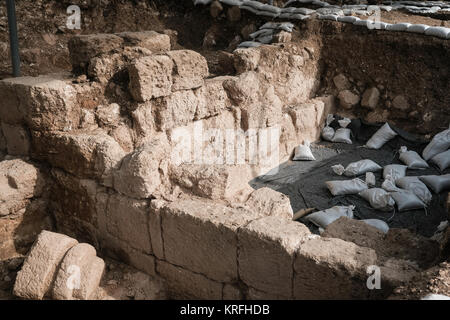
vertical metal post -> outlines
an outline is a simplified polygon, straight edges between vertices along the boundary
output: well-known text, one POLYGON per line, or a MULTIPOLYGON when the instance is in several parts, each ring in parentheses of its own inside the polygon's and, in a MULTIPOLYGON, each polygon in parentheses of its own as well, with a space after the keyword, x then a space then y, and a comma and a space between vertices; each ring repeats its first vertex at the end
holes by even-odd
POLYGON ((17 25, 15 7, 15 0, 6 0, 7 11, 8 19, 9 30, 10 40, 10 44, 12 61, 13 73, 14 77, 20 77, 20 66, 19 47, 18 40, 17 25))

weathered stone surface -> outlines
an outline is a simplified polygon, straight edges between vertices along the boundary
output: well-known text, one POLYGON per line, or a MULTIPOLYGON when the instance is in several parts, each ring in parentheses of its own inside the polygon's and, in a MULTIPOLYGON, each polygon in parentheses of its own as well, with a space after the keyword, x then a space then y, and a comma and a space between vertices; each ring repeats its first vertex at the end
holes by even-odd
POLYGON ((336 87, 339 91, 350 89, 351 86, 350 83, 345 75, 341 74, 337 75, 333 78, 333 81, 336 87))
POLYGON ((47 202, 41 198, 36 200, 32 201, 23 209, 21 213, 0 218, 0 261, 9 259, 18 256, 26 254, 38 235, 43 230, 52 230, 53 226, 50 216, 47 211, 47 202))
POLYGON ((380 95, 380 94, 379 90, 375 87, 371 88, 370 88, 365 91, 362 97, 361 105, 370 109, 375 109, 377 106, 379 101, 380 95))
POLYGON ((223 282, 232 282, 237 279, 238 274, 237 267, 237 229, 258 217, 256 213, 252 212, 245 208, 232 208, 211 202, 195 200, 181 200, 162 207, 160 211, 165 257, 168 262, 182 267, 197 273, 200 273, 211 279, 223 282))
POLYGON ((281 296, 274 293, 268 292, 259 291, 259 290, 250 287, 248 290, 247 294, 246 299, 251 300, 287 300, 292 299, 291 296, 281 296))
POLYGON ((342 299, 363 298, 368 297, 369 291, 366 286, 367 274, 366 275, 367 267, 371 265, 376 265, 377 257, 374 250, 356 245, 339 239, 329 238, 315 238, 302 244, 297 252, 294 264, 295 275, 294 276, 294 299, 342 299))
POLYGON ((248 165, 208 165, 183 164, 178 166, 174 165, 170 167, 170 177, 172 181, 189 192, 199 196, 208 198, 214 200, 223 200, 236 201, 246 199, 252 190, 248 183, 252 178, 252 174, 248 165))
POLYGON ((195 115, 195 120, 212 117, 217 115, 228 108, 231 107, 231 103, 223 86, 223 82, 231 78, 232 77, 217 77, 210 79, 206 79, 203 86, 194 92, 197 97, 198 104, 195 115))
POLYGON ((123 32, 116 35, 124 39, 124 46, 135 46, 145 48, 149 50, 153 53, 161 53, 169 51, 171 48, 170 38, 168 35, 155 32, 156 31, 142 31, 138 32, 123 32))
POLYGON ((40 196, 43 190, 44 183, 44 178, 36 167, 20 159, 13 160, 7 160, 0 162, 0 216, 5 216, 10 214, 17 213, 25 208, 29 202, 29 199, 40 196))
POLYGON ((1 126, 6 141, 7 151, 9 155, 25 156, 29 155, 30 145, 30 139, 29 134, 26 129, 21 126, 17 125, 9 125, 3 122, 1 126))
POLYGON ((291 41, 292 39, 292 34, 289 32, 283 31, 281 31, 274 35, 273 42, 276 43, 286 43, 291 41))
POLYGON ((223 289, 223 295, 222 299, 225 300, 242 300, 244 299, 244 295, 242 291, 237 285, 229 284, 224 284, 223 289))
POLYGON ((158 259, 163 260, 165 259, 164 251, 163 238, 161 226, 161 208, 167 205, 165 201, 156 199, 151 201, 150 205, 149 224, 149 229, 152 247, 153 253, 158 259))
POLYGON ((46 295, 49 290, 57 268, 67 251, 78 243, 75 239, 68 237, 64 235, 46 231, 43 231, 38 237, 23 265, 21 270, 18 272, 13 292, 16 296, 27 299, 41 299, 46 295))
POLYGON ((398 96, 396 96, 392 102, 392 106, 397 109, 402 110, 406 110, 409 108, 409 104, 407 99, 404 96, 400 95, 398 96))
POLYGON ((289 220, 280 219, 279 217, 274 216, 264 218, 250 222, 247 226, 239 229, 238 237, 239 243, 239 274, 241 279, 249 286, 259 290, 282 296, 288 297, 292 297, 292 284, 294 272, 292 267, 296 250, 307 238, 310 233, 305 225, 289 220))
POLYGON ((107 231, 112 235, 128 243, 131 247, 146 253, 152 253, 152 251, 148 225, 149 205, 147 200, 138 200, 118 195, 113 195, 109 198, 107 210, 107 231))
POLYGON ((165 134, 161 134, 156 136, 146 143, 124 158, 119 169, 114 172, 114 189, 123 194, 133 198, 141 199, 148 198, 156 191, 162 182, 159 170, 162 161, 167 160, 170 151, 168 142, 165 134))
POLYGON ((152 103, 148 102, 147 103, 139 104, 139 106, 132 112, 132 116, 134 127, 135 132, 138 138, 139 145, 143 141, 150 138, 154 134, 156 127, 152 111, 152 103))
POLYGON ((217 282, 209 279, 204 276, 170 264, 164 261, 157 261, 157 271, 160 276, 164 278, 167 282, 170 298, 175 299, 203 299, 222 300, 222 283, 217 282))
POLYGON ((79 281, 85 282, 85 280, 81 278, 82 270, 83 270, 91 266, 87 264, 92 258, 96 256, 96 251, 94 247, 86 243, 82 243, 76 245, 69 250, 64 257, 60 266, 56 274, 52 290, 52 298, 59 300, 72 300, 74 291, 80 284, 79 281), (80 279, 73 279, 79 274, 80 279))
POLYGON ((113 126, 111 127, 117 126, 119 121, 120 121, 120 110, 121 110, 120 106, 116 103, 111 103, 113 104, 105 105, 101 105, 97 107, 95 114, 98 121, 101 125, 106 126, 113 126))
POLYGON ((260 86, 259 88, 259 79, 257 73, 253 71, 243 72, 239 77, 233 77, 225 81, 223 85, 228 94, 228 95, 232 102, 236 105, 249 105, 254 104, 258 102, 260 86))
POLYGON ((199 100, 192 90, 183 90, 181 91, 177 91, 169 96, 157 99, 152 102, 155 116, 155 121, 158 129, 161 131, 167 130, 172 128, 185 125, 194 120, 196 111, 199 104, 199 100))
POLYGON ((99 285, 104 272, 105 266, 104 261, 100 258, 96 257, 92 257, 89 261, 81 271, 81 275, 80 288, 74 290, 73 294, 74 298, 82 300, 88 300, 92 297, 99 285))
POLYGON ((360 100, 359 96, 353 93, 352 91, 348 90, 344 90, 339 93, 338 98, 340 102, 340 106, 345 109, 350 109, 356 105, 360 102, 360 100))
POLYGON ((207 62, 205 58, 197 52, 189 50, 175 50, 167 53, 168 57, 172 59, 174 66, 174 70, 172 91, 191 89, 197 88, 203 85, 203 80, 209 73, 207 62))
POLYGON ((23 77, 0 80, 0 91, 5 93, 7 97, 16 96, 11 99, 2 99, 0 102, 0 118, 3 123, 12 124, 19 124, 25 122, 31 129, 40 131, 55 130, 67 130, 73 128, 78 127, 80 119, 80 110, 76 100, 76 89, 71 85, 67 74, 52 75, 35 77, 23 77))
POLYGON ((316 141, 320 136, 321 132, 321 128, 327 115, 331 112, 330 105, 325 105, 325 103, 319 99, 315 99, 303 104, 295 106, 291 106, 288 110, 290 117, 291 115, 292 120, 297 132, 297 139, 298 143, 307 141, 312 142, 316 141))
POLYGON ((94 178, 99 178, 104 185, 108 186, 112 186, 112 170, 116 168, 125 155, 124 151, 114 139, 101 130, 85 132, 82 131, 67 133, 62 132, 42 133, 36 131, 32 131, 33 148, 32 152, 37 159, 48 161, 52 166, 64 169, 66 171, 79 177, 94 178))
POLYGON ((135 100, 142 102, 144 102, 154 98, 171 95, 172 86, 172 75, 174 64, 170 57, 162 55, 155 55, 136 59, 128 68, 130 80, 129 86, 130 92, 135 100))
POLYGON ((234 56, 234 64, 235 68, 238 73, 243 73, 249 71, 254 71, 258 66, 260 59, 260 50, 257 48, 248 48, 244 49, 237 49, 233 52, 234 56))
POLYGON ((112 34, 93 34, 89 35, 79 35, 72 37, 69 41, 69 48, 72 64, 75 68, 80 67, 86 67, 91 59, 102 54, 110 53, 114 50, 122 47, 124 40, 120 37, 116 35, 112 34))
POLYGON ((253 191, 249 198, 245 204, 254 210, 259 212, 263 215, 268 216, 272 216, 288 220, 292 220, 293 216, 293 211, 290 202, 289 198, 285 195, 281 193, 266 187, 253 191))

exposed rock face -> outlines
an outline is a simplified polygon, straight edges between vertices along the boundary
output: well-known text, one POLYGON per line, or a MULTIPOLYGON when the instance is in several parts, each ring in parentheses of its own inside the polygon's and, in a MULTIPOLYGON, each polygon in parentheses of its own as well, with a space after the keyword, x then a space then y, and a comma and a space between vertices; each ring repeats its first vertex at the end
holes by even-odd
POLYGON ((344 90, 339 93, 338 98, 340 102, 340 106, 345 109, 350 109, 352 108, 360 102, 360 97, 349 90, 344 90))

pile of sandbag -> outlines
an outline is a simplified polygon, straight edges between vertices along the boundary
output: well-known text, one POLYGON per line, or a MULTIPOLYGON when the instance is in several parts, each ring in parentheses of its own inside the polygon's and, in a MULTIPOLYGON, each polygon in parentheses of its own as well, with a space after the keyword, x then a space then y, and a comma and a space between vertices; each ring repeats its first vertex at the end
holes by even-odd
POLYGON ((78 243, 78 241, 65 235, 46 231, 42 231, 33 245, 21 269, 17 275, 13 291, 14 295, 21 298, 28 299, 40 300, 44 298, 51 298, 59 300, 88 300, 93 298, 103 276, 105 265, 104 261, 96 255, 96 251, 94 247, 85 243, 78 243))

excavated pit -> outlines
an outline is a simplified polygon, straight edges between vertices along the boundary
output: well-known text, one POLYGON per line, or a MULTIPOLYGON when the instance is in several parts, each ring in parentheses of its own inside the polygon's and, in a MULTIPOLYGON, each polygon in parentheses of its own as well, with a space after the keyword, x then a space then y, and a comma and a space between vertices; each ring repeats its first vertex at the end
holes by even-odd
MULTIPOLYGON (((448 218, 448 193, 433 194, 432 206, 426 211, 385 213, 371 209, 367 203, 355 196, 332 198, 323 182, 332 178, 331 165, 370 158, 382 165, 398 162, 397 150, 403 145, 420 152, 432 135, 448 128, 450 96, 449 77, 450 41, 423 35, 367 29, 345 23, 312 19, 295 23, 291 41, 234 51, 243 28, 254 29, 271 20, 242 11, 240 21, 230 22, 225 17, 211 19, 208 7, 178 4, 176 8, 155 2, 161 12, 170 7, 174 12, 148 28, 159 33, 120 33, 131 29, 113 28, 110 34, 73 37, 69 44, 72 73, 4 80, 0 82, 2 132, 0 148, 6 155, 1 163, 9 193, 18 199, 0 219, 3 232, 0 256, 6 265, 25 254, 41 229, 55 230, 96 246, 100 255, 123 262, 149 275, 162 277, 167 283, 170 298, 230 299, 386 299, 395 288, 448 258, 448 231, 440 242, 431 239, 440 223, 448 218), (355 204, 357 219, 375 218, 387 221, 392 230, 385 234, 356 220, 339 219, 318 236, 318 230, 304 220, 292 222, 292 214, 305 208, 325 209, 338 204, 355 204), (355 139, 353 146, 320 142, 320 134, 329 113, 362 120, 365 128, 355 139), (243 134, 254 128, 257 139, 271 133, 270 128, 280 128, 280 137, 269 163, 262 163, 249 156, 252 134, 243 134), (403 134, 379 150, 360 148, 378 127, 374 124, 388 121, 403 134), (294 147, 307 140, 314 141, 313 151, 318 161, 308 163, 290 161, 294 147), (236 152, 230 159, 223 145, 227 130, 243 143, 246 156, 238 163, 236 152), (367 266, 380 266, 382 274, 382 290, 367 289, 367 266), (377 103, 361 106, 365 91, 374 88, 379 92, 377 103), (204 127, 202 143, 196 144, 199 123, 204 127), (346 90, 359 99, 355 102, 340 93, 346 90), (28 170, 23 178, 18 173, 22 165, 28 170), (25 185, 41 185, 43 180, 46 186, 26 189, 25 185), (203 157, 196 158, 198 149, 204 151, 203 157)), ((2 288, 9 292, 13 278, 2 282, 2 288)), ((427 21, 438 26, 440 17, 432 16, 427 21)), ((416 174, 441 174, 432 168, 416 174)))

